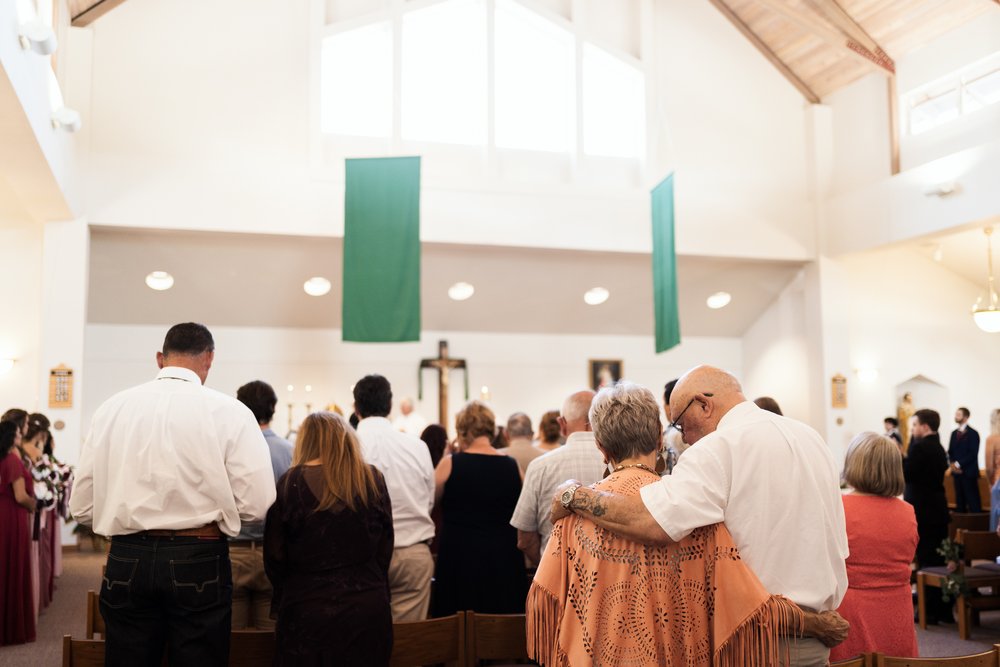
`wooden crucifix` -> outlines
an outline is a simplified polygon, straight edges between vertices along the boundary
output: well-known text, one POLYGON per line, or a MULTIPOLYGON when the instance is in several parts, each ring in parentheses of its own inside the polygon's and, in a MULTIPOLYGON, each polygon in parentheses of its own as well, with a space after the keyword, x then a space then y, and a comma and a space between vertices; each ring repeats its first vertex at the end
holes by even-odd
POLYGON ((424 369, 432 369, 438 371, 439 397, 439 423, 447 429, 448 425, 448 400, 449 378, 450 371, 460 369, 464 371, 464 378, 465 398, 468 399, 469 392, 468 387, 468 371, 465 359, 449 358, 447 341, 441 340, 439 344, 439 354, 437 358, 422 359, 420 363, 419 390, 419 398, 422 399, 423 373, 424 369))

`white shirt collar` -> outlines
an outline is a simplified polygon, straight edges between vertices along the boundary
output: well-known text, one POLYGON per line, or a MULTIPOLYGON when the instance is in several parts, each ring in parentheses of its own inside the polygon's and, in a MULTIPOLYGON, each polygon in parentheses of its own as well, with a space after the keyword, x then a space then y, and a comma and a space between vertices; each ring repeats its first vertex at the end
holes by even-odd
POLYGON ((196 383, 201 385, 201 379, 195 372, 186 368, 169 366, 161 369, 157 376, 156 380, 167 379, 173 379, 196 383))
POLYGON ((723 429, 730 421, 736 421, 753 412, 762 410, 751 401, 747 400, 736 405, 729 410, 722 418, 719 422, 716 430, 723 429))

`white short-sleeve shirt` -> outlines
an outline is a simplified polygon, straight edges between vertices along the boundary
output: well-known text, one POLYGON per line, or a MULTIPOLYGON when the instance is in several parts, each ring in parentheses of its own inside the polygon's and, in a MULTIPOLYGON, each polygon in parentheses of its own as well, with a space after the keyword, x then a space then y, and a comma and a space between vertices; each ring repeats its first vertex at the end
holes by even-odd
POLYGON ((837 470, 829 450, 819 434, 803 423, 759 409, 749 401, 733 407, 721 420, 716 431, 704 437, 686 451, 671 475, 641 489, 644 505, 671 539, 680 541, 694 529, 722 521, 731 532, 743 558, 770 593, 784 595, 797 604, 819 611, 837 609, 848 587, 845 560, 848 555, 846 528, 837 470))

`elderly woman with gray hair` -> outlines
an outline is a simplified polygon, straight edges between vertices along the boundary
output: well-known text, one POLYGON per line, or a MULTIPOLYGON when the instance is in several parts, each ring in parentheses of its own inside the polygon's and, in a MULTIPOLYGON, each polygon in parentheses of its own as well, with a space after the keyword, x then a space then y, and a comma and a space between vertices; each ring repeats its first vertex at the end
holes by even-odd
POLYGON ((850 555, 847 559, 848 590, 838 610, 852 625, 847 640, 831 650, 831 661, 843 660, 865 652, 878 652, 901 657, 916 657, 918 648, 912 617, 912 596, 910 584, 910 568, 918 543, 917 524, 913 506, 899 499, 905 486, 902 459, 897 443, 888 437, 871 432, 862 432, 850 444, 845 458, 844 480, 853 490, 843 498, 850 555))
MULTIPOLYGON (((599 664, 603 666, 683 664, 688 665, 778 665, 784 651, 782 638, 793 633, 814 636, 831 645, 842 639, 847 625, 835 612, 806 613, 784 597, 770 595, 741 559, 728 531, 722 523, 697 529, 683 540, 662 546, 648 546, 618 536, 578 514, 571 514, 556 524, 531 587, 527 603, 528 655, 547 667, 599 664)), ((637 495, 643 486, 661 480, 655 469, 656 452, 663 444, 658 402, 648 389, 623 381, 599 391, 588 414, 597 445, 614 472, 593 488, 623 495, 637 495)))

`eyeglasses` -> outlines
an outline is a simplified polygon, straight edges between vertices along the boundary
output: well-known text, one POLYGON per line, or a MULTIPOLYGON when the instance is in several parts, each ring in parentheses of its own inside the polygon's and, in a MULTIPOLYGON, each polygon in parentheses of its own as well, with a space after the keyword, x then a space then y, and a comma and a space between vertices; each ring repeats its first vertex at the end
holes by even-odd
POLYGON ((669 427, 676 430, 681 433, 683 433, 683 429, 680 422, 686 412, 699 396, 706 397, 713 397, 714 393, 704 392, 703 393, 694 395, 689 402, 677 417, 670 423, 669 427))

